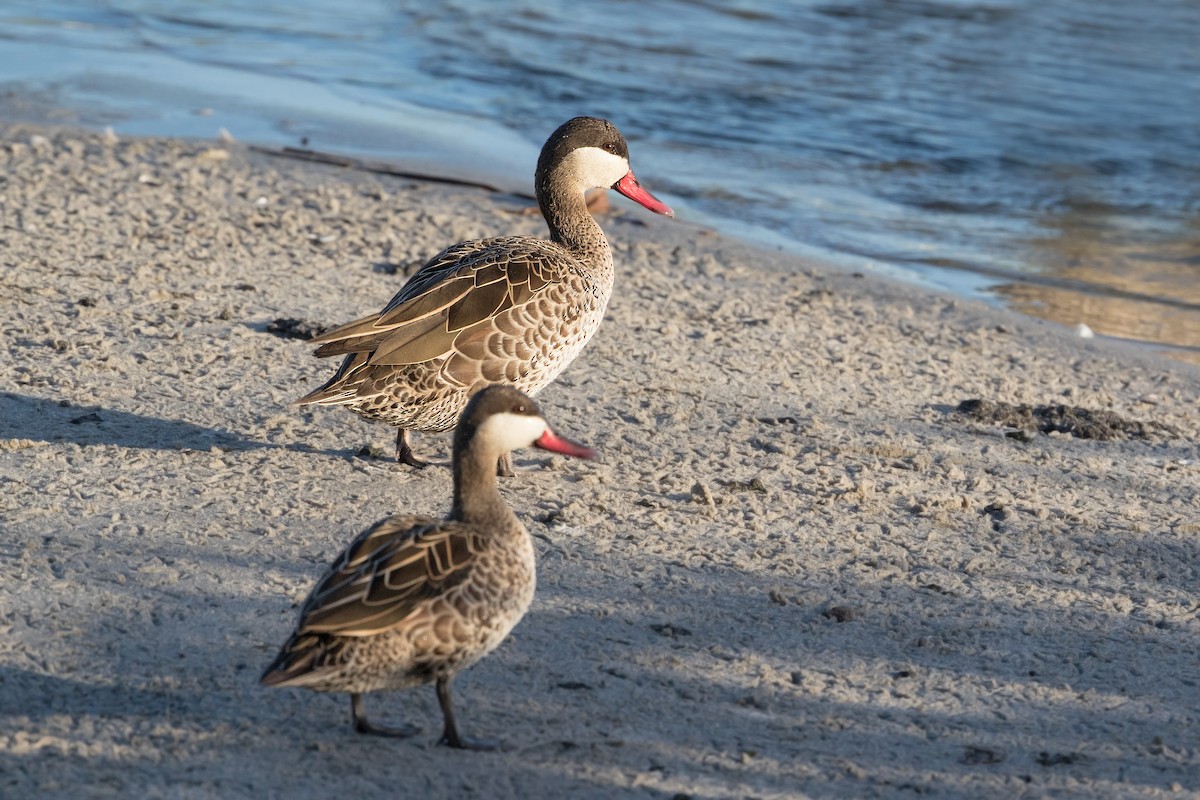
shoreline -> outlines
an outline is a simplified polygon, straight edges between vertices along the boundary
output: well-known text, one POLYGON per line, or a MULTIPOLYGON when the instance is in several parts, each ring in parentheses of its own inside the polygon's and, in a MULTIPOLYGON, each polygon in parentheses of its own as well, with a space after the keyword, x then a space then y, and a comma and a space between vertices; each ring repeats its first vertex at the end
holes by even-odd
MULTIPOLYGON (((6 535, 0 578, 0 784, 14 796, 85 790, 93 796, 314 797, 409 788, 426 796, 577 797, 1012 796, 1020 792, 1155 797, 1200 791, 1200 749, 1186 735, 1200 720, 1198 675, 1200 556, 1200 368, 1109 341, 1080 339, 1054 324, 870 274, 858 276, 621 207, 601 219, 617 263, 617 285, 602 330, 539 402, 556 431, 598 449, 602 460, 588 465, 519 452, 520 475, 501 487, 538 547, 539 589, 530 613, 500 650, 459 678, 457 710, 466 735, 504 737, 511 752, 468 755, 434 747, 438 718, 431 688, 372 698, 378 721, 415 721, 425 732, 402 742, 353 735, 342 697, 260 689, 256 677, 286 634, 312 581, 351 536, 389 512, 443 513, 450 501, 447 469, 412 472, 357 452, 392 435, 340 409, 300 409, 287 405, 333 372, 305 343, 264 332, 276 318, 335 325, 382 307, 416 265, 453 241, 502 233, 544 234, 544 223, 513 196, 268 158, 236 143, 124 138, 32 125, 3 125, 3 320, 0 463, 6 535), (1173 429, 1113 442, 1017 430, 964 418, 953 409, 972 397, 1015 405, 1066 404, 1173 429)), ((447 454, 449 437, 420 436, 421 451, 447 454)))
MULTIPOLYGON (((1200 332, 1195 303, 1185 298, 1175 302, 1147 291, 1154 285, 1136 277, 1140 245, 1132 242, 1085 244, 1086 231, 1063 231, 1072 262, 1044 273, 1037 269, 1038 259, 1031 256, 1028 269, 964 261, 912 261, 893 255, 845 251, 778 236, 772 231, 741 219, 705 215, 684 203, 685 216, 694 215, 696 225, 713 228, 756 249, 779 249, 793 259, 820 263, 827 268, 852 272, 860 270, 971 300, 979 300, 1072 329, 1083 322, 1106 338, 1128 341, 1174 359, 1200 365, 1200 347, 1194 344, 1200 332)), ((240 143, 281 154, 298 144, 307 149, 310 137, 316 150, 334 161, 357 161, 372 169, 422 174, 431 182, 476 182, 502 192, 525 194, 532 189, 520 161, 536 159, 537 143, 526 141, 507 128, 486 120, 470 120, 429 108, 392 109, 355 117, 338 97, 325 97, 317 113, 288 125, 293 116, 284 105, 274 111, 278 121, 270 125, 239 87, 224 85, 239 100, 212 118, 202 108, 167 121, 133 115, 123 136, 197 139, 229 130, 240 143), (504 157, 499 165, 478 157, 484 141, 499 140, 504 157), (427 133, 431 126, 442 132, 437 137, 427 133), (482 139, 474 124, 485 125, 482 139), (404 133, 397 146, 396 131, 404 133)), ((74 124, 100 134, 107 119, 104 108, 63 110, 37 91, 16 92, 0 104, 26 125, 74 124)), ((1051 246, 1042 253, 1043 264, 1068 257, 1051 246)), ((1186 240, 1175 243, 1179 265, 1186 265, 1186 240)), ((682 198, 672 198, 677 208, 682 198)))
MULTIPOLYGON (((698 220, 687 220, 687 224, 745 244, 749 249, 777 253, 796 263, 811 263, 826 271, 869 272, 875 276, 917 287, 920 291, 930 291, 981 302, 1074 331, 1080 324, 1060 317, 1070 312, 1060 298, 1075 295, 1097 305, 1115 304, 1111 313, 1122 320, 1123 334, 1092 332, 1084 338, 1096 336, 1106 340, 1131 344, 1156 355, 1200 365, 1200 345, 1185 344, 1188 329, 1185 315, 1194 306, 1185 300, 1173 300, 1069 277, 968 265, 919 268, 913 265, 899 266, 867 257, 823 251, 801 242, 778 238, 769 231, 732 219, 706 216, 698 220), (1139 305, 1161 309, 1169 322, 1136 319, 1130 307, 1139 305), (1165 334, 1155 326, 1164 326, 1165 334)), ((248 144, 249 149, 273 157, 333 165, 377 175, 388 175, 448 185, 471 186, 491 192, 533 199, 532 191, 515 189, 511 180, 501 184, 473 180, 450 168, 448 162, 391 160, 286 146, 248 144)))

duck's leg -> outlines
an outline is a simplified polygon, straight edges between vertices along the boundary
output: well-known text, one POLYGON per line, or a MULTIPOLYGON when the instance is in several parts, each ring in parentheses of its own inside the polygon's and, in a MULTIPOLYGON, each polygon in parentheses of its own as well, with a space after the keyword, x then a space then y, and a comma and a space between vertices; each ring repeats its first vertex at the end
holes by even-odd
POLYGON ((498 460, 497 467, 497 475, 501 477, 515 477, 515 469, 511 452, 503 454, 498 460))
POLYGON ((437 695, 444 719, 444 728, 443 735, 439 743, 459 749, 482 750, 495 750, 499 748, 499 743, 491 740, 480 740, 466 739, 460 736, 458 732, 452 707, 451 688, 452 677, 442 677, 437 680, 436 687, 437 695))
POLYGON ((398 462, 417 468, 423 468, 429 464, 415 457, 411 448, 410 439, 410 433, 407 429, 401 428, 398 431, 396 441, 397 453, 396 457, 398 462))
POLYGON ((402 738, 411 736, 420 731, 417 727, 410 725, 399 727, 376 726, 368 721, 362 707, 362 698, 360 693, 351 693, 352 717, 354 730, 358 733, 402 738))

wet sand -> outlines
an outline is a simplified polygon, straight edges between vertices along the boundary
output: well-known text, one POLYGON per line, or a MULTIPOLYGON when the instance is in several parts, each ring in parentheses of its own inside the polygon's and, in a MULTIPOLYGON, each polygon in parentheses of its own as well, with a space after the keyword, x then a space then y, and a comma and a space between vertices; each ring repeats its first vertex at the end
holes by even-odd
MULTIPOLYGON (((296 607, 329 560, 359 530, 395 510, 443 514, 450 498, 447 468, 411 472, 387 460, 393 432, 343 411, 289 406, 334 370, 303 341, 266 332, 275 319, 334 325, 380 308, 415 267, 447 243, 488 234, 544 231, 522 198, 273 158, 228 143, 113 139, 78 131, 14 125, 2 128, 0 499, 0 794, 6 797, 579 797, 1172 796, 1200 792, 1200 596, 1200 368, 961 299, 803 263, 618 204, 602 221, 617 258, 617 288, 601 331, 562 379, 538 397, 555 430, 599 449, 602 460, 588 464, 526 451, 503 491, 536 540, 540 573, 535 605, 507 643, 456 683, 463 733, 505 740, 504 753, 464 753, 434 746, 441 725, 432 688, 368 698, 373 719, 421 724, 425 732, 402 742, 354 735, 345 696, 259 688, 257 678, 293 625, 296 607), (981 420, 955 411, 968 399, 1110 412, 1134 434, 1105 441, 981 420)), ((449 436, 418 436, 417 451, 445 462, 449 436)))

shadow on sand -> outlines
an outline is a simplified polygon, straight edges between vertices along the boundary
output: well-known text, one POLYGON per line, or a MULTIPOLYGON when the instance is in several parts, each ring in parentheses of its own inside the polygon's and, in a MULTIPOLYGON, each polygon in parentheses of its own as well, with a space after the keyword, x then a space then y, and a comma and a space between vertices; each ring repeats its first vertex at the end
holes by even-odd
POLYGON ((245 451, 259 449, 284 449, 299 452, 348 457, 354 454, 352 450, 322 451, 302 443, 278 444, 256 440, 224 430, 183 421, 150 416, 97 406, 83 406, 8 392, 0 392, 0 439, 23 439, 48 442, 66 442, 81 445, 112 445, 129 448, 168 450, 208 450, 215 447, 231 451, 245 451))

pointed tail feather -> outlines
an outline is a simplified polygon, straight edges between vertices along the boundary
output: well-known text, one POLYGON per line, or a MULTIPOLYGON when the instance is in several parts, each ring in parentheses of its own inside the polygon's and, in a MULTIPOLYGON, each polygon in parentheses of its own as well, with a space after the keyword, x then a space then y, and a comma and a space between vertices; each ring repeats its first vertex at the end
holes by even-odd
POLYGON ((260 678, 260 684, 269 687, 301 687, 321 682, 325 679, 326 670, 321 668, 320 662, 327 651, 325 637, 308 635, 300 636, 294 635, 282 649, 275 659, 266 669, 260 678))
POLYGON ((357 372, 366 366, 370 358, 371 353, 352 353, 346 357, 336 373, 324 384, 312 392, 294 401, 293 405, 324 404, 334 405, 349 402, 357 396, 358 382, 357 372))

